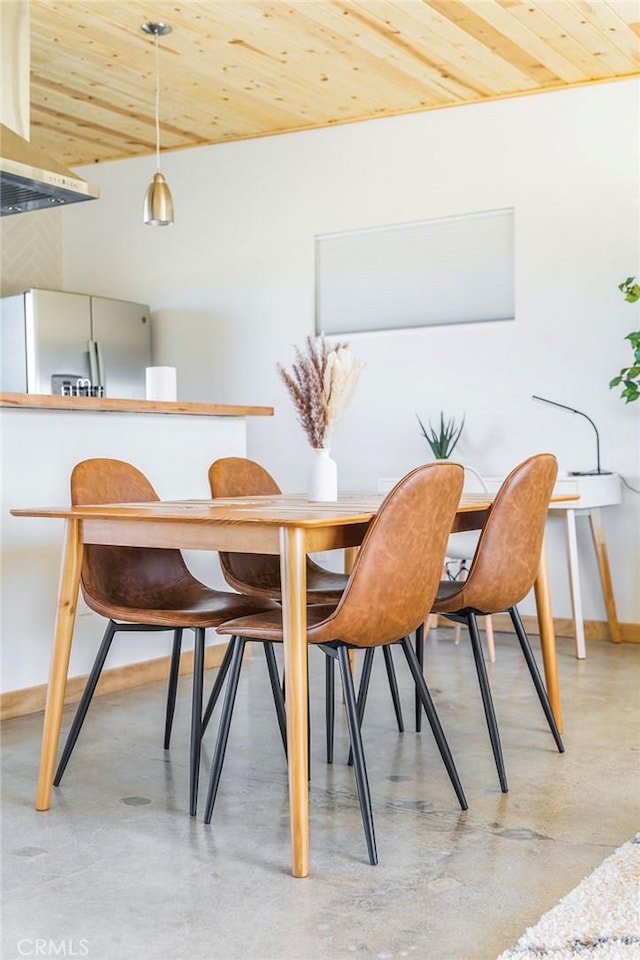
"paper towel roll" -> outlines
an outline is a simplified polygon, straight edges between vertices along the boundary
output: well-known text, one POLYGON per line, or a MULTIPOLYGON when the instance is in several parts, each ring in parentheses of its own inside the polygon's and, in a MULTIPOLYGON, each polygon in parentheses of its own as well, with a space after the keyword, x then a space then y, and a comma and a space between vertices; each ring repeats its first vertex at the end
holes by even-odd
POLYGON ((146 367, 146 400, 172 401, 176 401, 177 397, 177 387, 176 368, 168 366, 146 367))

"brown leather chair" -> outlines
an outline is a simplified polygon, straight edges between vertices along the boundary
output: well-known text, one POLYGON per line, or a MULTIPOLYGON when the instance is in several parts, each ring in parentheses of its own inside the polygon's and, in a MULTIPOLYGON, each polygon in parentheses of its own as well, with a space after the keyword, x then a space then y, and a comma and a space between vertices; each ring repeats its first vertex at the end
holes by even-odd
MULTIPOLYGON (((440 583, 431 613, 444 615, 468 626, 490 737, 502 791, 508 790, 499 735, 476 618, 504 612, 509 613, 542 707, 559 751, 565 751, 531 647, 516 606, 531 590, 538 571, 548 507, 557 475, 556 458, 550 454, 540 454, 531 457, 515 468, 504 481, 486 517, 467 579, 460 581, 447 580, 440 583)), ((417 642, 418 661, 422 664, 423 650, 419 631, 417 642)))
MULTIPOLYGON (((64 747, 54 780, 55 786, 59 784, 78 737, 113 638, 117 631, 174 631, 165 732, 165 749, 169 746, 178 676, 182 631, 186 628, 195 629, 195 643, 190 752, 190 813, 195 816, 200 754, 205 629, 214 628, 229 618, 269 610, 277 606, 268 600, 251 598, 213 589, 200 582, 190 573, 179 550, 95 545, 87 544, 84 549, 81 582, 83 596, 88 606, 109 621, 64 747)), ((146 477, 131 464, 118 460, 97 458, 81 462, 74 468, 71 478, 72 504, 115 503, 158 501, 158 496, 146 477)), ((232 651, 229 647, 211 695, 217 697, 230 662, 232 651)))
MULTIPOLYGON (((442 567, 447 540, 462 490, 463 470, 458 464, 441 462, 419 467, 400 481, 387 497, 369 527, 346 587, 338 604, 310 605, 307 611, 309 643, 316 644, 329 656, 338 660, 341 675, 359 799, 370 861, 373 865, 377 860, 372 811, 355 694, 348 655, 348 649, 369 648, 400 642, 417 685, 442 757, 462 808, 466 810, 467 805, 452 757, 412 646, 408 637, 427 616, 433 603, 442 567)), ((211 771, 204 821, 210 823, 221 773, 246 638, 282 642, 282 612, 278 610, 234 620, 219 627, 218 632, 233 637, 234 651, 211 771)))
MULTIPOLYGON (((271 600, 281 599, 280 560, 278 556, 269 555, 219 552, 220 563, 226 582, 235 589, 244 594, 271 600)), ((209 467, 208 476, 212 498, 217 498, 279 495, 282 491, 269 472, 259 464, 246 458, 230 457, 214 461, 209 467)), ((307 591, 309 602, 337 603, 340 598, 348 580, 348 575, 332 572, 321 567, 309 559, 307 563, 307 591)))
MULTIPOLYGON (((245 595, 281 601, 280 560, 279 556, 220 552, 219 557, 224 578, 231 587, 245 595)), ((281 494, 281 489, 267 470, 259 464, 246 458, 230 457, 214 461, 207 472, 212 498, 265 496, 281 494)), ((348 575, 329 571, 308 558, 306 566, 307 598, 309 603, 338 603, 349 579, 348 575)), ((326 667, 326 716, 327 760, 330 764, 333 759, 334 660, 328 657, 326 667)), ((402 733, 404 726, 396 678, 390 649, 385 646, 383 652, 398 728, 402 733)), ((372 647, 368 652, 363 667, 363 680, 370 673, 373 651, 372 647)), ((209 701, 203 719, 203 730, 208 725, 213 706, 209 701)))

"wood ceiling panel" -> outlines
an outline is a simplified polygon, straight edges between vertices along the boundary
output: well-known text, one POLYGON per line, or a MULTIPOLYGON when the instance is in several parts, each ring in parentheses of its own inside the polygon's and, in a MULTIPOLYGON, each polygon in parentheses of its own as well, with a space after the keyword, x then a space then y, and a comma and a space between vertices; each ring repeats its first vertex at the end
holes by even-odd
POLYGON ((410 19, 420 25, 422 43, 440 50, 447 58, 450 72, 455 76, 458 70, 466 68, 487 84, 491 95, 498 96, 517 90, 523 92, 537 88, 536 82, 523 71, 498 54, 483 42, 477 42, 470 32, 457 23, 460 11, 457 0, 432 0, 428 3, 415 3, 411 0, 399 0, 394 4, 379 3, 375 0, 368 6, 379 8, 388 6, 392 16, 394 6, 404 11, 410 19))
MULTIPOLYGON (((625 72, 619 74, 609 70, 601 59, 566 31, 555 15, 551 17, 545 12, 543 3, 538 0, 534 3, 513 5, 512 0, 499 0, 504 5, 508 5, 509 12, 535 33, 554 50, 561 54, 583 72, 585 81, 625 75, 625 72)), ((636 73, 639 66, 636 61, 636 73)))
POLYGON ((160 40, 162 150, 213 143, 567 87, 573 84, 640 75, 640 3, 635 0, 223 0, 183 2, 114 0, 31 0, 31 107, 32 139, 50 154, 71 165, 150 154, 154 151, 155 42, 139 28, 149 18, 170 23, 173 32, 160 40))
POLYGON ((592 4, 559 4, 554 0, 538 0, 538 6, 541 12, 560 25, 580 46, 589 51, 607 73, 611 72, 621 74, 632 71, 636 65, 631 57, 624 53, 612 41, 607 30, 600 29, 585 18, 586 11, 594 8, 592 4))
MULTIPOLYGON (((466 8, 484 21, 500 35, 513 43, 515 47, 531 57, 536 62, 544 66, 555 78, 568 84, 584 82, 587 78, 585 73, 551 47, 503 7, 499 0, 460 0, 460 6, 466 8)), ((460 23, 465 19, 462 11, 460 11, 460 23)))
MULTIPOLYGON (((371 56, 379 65, 390 64, 401 73, 400 79, 413 77, 421 82, 422 88, 414 109, 426 108, 466 101, 489 93, 489 87, 470 72, 459 71, 457 76, 452 77, 443 55, 437 56, 420 48, 416 31, 416 23, 407 18, 398 5, 381 4, 377 10, 365 10, 362 4, 353 3, 332 7, 313 4, 305 10, 305 16, 329 27, 336 27, 336 18, 340 18, 340 28, 359 72, 363 70, 362 56, 371 56)), ((373 73, 379 97, 381 83, 384 79, 377 68, 373 73)))

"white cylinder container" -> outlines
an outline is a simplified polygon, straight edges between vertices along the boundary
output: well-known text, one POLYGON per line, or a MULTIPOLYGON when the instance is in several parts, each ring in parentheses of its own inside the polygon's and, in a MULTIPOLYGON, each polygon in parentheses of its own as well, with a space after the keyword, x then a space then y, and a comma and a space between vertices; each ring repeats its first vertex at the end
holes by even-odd
POLYGON ((177 383, 176 368, 168 366, 155 366, 146 368, 146 399, 160 401, 176 401, 177 397, 177 383))

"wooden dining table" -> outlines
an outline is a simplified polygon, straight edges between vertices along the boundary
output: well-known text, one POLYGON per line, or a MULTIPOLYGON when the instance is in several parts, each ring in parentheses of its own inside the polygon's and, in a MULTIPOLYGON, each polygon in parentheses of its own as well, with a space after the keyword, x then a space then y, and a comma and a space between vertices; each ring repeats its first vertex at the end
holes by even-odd
MULTIPOLYGON (((292 874, 303 878, 309 873, 307 714, 306 569, 307 553, 358 547, 383 498, 379 495, 347 494, 330 503, 316 503, 299 494, 195 501, 176 501, 11 509, 16 517, 58 518, 65 521, 65 536, 45 713, 35 809, 46 810, 50 807, 81 572, 84 544, 248 552, 279 555, 281 568, 287 715, 288 769, 292 874)), ((560 729, 562 722, 554 632, 544 548, 534 586, 546 683, 551 705, 560 729)), ((464 495, 458 508, 452 532, 480 528, 492 498, 486 494, 464 495)))

